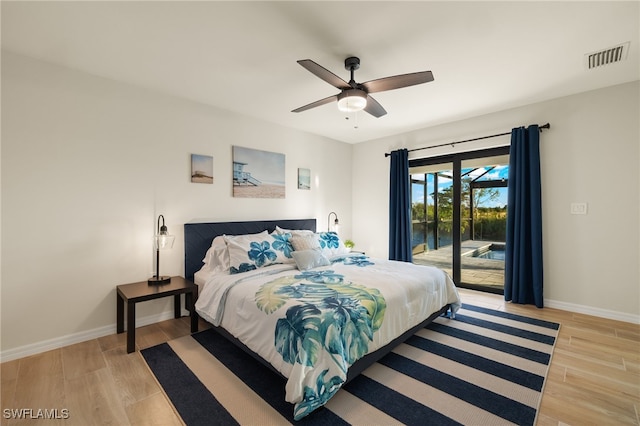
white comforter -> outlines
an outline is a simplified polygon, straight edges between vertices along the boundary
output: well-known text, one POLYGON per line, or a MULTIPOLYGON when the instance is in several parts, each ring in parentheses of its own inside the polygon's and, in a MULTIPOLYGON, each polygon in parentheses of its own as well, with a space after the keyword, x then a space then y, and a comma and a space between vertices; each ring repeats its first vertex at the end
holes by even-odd
POLYGON ((296 404, 294 415, 297 420, 325 403, 343 385, 348 367, 357 359, 385 345, 447 304, 451 304, 454 312, 461 306, 458 292, 449 276, 440 269, 406 263, 355 256, 343 258, 330 265, 303 272, 297 270, 293 264, 281 264, 233 275, 216 274, 206 280, 196 304, 196 309, 200 316, 215 325, 221 326, 266 360, 287 378, 286 400, 296 404))

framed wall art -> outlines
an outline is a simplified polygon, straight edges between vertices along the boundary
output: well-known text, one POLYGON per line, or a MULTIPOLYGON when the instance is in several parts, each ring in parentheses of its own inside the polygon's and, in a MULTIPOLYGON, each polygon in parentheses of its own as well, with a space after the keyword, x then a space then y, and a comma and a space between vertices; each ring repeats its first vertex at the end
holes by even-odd
POLYGON ((200 183, 213 184, 213 157, 211 156, 195 154, 191 154, 191 183, 200 183))
POLYGON ((233 146, 233 196, 245 198, 285 198, 285 155, 283 154, 241 147, 237 146, 233 146))
POLYGON ((298 189, 306 190, 310 190, 311 188, 311 176, 310 169, 306 168, 298 168, 298 189))

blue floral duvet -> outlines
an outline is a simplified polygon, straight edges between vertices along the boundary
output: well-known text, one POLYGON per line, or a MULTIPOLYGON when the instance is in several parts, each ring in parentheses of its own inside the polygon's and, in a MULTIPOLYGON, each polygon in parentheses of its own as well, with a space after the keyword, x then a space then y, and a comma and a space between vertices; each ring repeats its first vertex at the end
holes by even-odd
POLYGON ((416 325, 446 304, 452 304, 454 312, 460 305, 458 293, 449 276, 440 269, 386 260, 372 260, 362 254, 334 258, 331 265, 301 272, 291 264, 271 266, 234 275, 216 274, 207 279, 196 304, 196 311, 212 324, 223 327, 287 377, 286 400, 295 404, 294 417, 300 419, 324 404, 340 389, 346 378, 347 370, 356 360, 388 343, 408 329, 416 325))

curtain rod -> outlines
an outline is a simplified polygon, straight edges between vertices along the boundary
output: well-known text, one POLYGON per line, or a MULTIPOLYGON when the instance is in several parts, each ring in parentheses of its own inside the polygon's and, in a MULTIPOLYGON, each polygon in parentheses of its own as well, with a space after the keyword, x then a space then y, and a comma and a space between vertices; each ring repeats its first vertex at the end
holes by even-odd
MULTIPOLYGON (((510 132, 506 132, 498 134, 491 135, 474 138, 460 141, 445 143, 426 147, 410 149, 408 152, 418 151, 419 150, 423 150, 445 146, 455 146, 453 145, 469 142, 491 138, 508 135, 512 134, 511 130, 510 132)), ((550 129, 550 123, 547 123, 539 127, 540 131, 544 129, 550 129)), ((391 155, 390 153, 385 153, 385 158, 391 155)))

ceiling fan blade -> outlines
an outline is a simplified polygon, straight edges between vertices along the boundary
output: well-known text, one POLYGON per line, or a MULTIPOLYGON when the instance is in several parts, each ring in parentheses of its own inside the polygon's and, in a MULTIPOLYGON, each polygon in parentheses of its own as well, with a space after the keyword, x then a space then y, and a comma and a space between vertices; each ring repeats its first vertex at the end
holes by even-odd
POLYGON ((302 112, 307 110, 313 108, 332 102, 336 100, 337 99, 337 95, 333 95, 328 97, 314 102, 298 108, 291 111, 294 112, 302 112))
POLYGON ((368 113, 372 115, 377 118, 387 114, 386 110, 372 97, 368 95, 367 96, 367 104, 364 110, 368 113))
POLYGON ((297 61, 299 64, 318 77, 328 83, 337 88, 342 90, 352 88, 349 84, 341 78, 334 74, 330 71, 311 60, 307 59, 297 61))
POLYGON ((398 75, 369 81, 362 84, 368 93, 373 93, 391 90, 429 82, 435 80, 431 71, 424 71, 420 72, 398 75))

